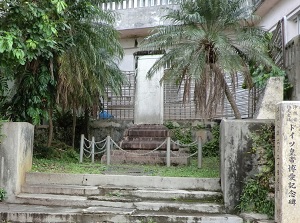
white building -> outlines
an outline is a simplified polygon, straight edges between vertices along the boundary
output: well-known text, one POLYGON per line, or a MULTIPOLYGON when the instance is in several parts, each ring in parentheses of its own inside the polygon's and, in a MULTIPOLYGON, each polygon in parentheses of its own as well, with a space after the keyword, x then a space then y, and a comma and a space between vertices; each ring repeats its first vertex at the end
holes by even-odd
MULTIPOLYGON (((151 111, 153 104, 148 102, 142 102, 143 98, 148 98, 147 91, 143 91, 142 97, 136 97, 136 89, 145 89, 148 85, 137 87, 136 84, 142 84, 137 82, 136 75, 140 76, 145 75, 146 71, 142 73, 137 73, 138 58, 142 55, 135 56, 139 49, 140 44, 144 37, 148 35, 155 26, 161 25, 165 22, 160 18, 164 15, 166 7, 176 7, 176 5, 172 5, 172 1, 166 0, 125 0, 120 3, 113 3, 103 4, 104 9, 115 10, 119 15, 117 21, 116 28, 120 33, 121 39, 121 43, 124 48, 125 55, 123 60, 119 65, 122 71, 127 72, 130 82, 130 86, 124 87, 122 98, 115 98, 112 94, 108 93, 108 95, 104 101, 105 108, 117 118, 130 119, 137 116, 139 104, 143 108, 140 112, 145 113, 148 109, 144 107, 148 104, 151 111)), ((285 43, 299 33, 298 24, 299 17, 297 13, 299 10, 300 0, 248 0, 248 4, 253 4, 257 6, 256 13, 263 18, 259 23, 265 30, 272 31, 276 29, 278 21, 283 19, 288 26, 285 29, 285 43)), ((157 91, 156 99, 162 100, 163 108, 155 105, 164 115, 158 120, 175 119, 202 119, 196 114, 193 102, 183 104, 182 99, 183 92, 177 91, 177 87, 171 84, 165 84, 163 89, 157 91)), ((257 97, 250 95, 253 93, 239 88, 237 94, 238 102, 237 102, 243 117, 251 117, 254 112, 252 97, 257 97)), ((215 117, 234 116, 228 103, 225 103, 223 109, 215 117)), ((191 99, 194 98, 191 91, 191 99)), ((240 80, 242 85, 243 80, 240 80)))

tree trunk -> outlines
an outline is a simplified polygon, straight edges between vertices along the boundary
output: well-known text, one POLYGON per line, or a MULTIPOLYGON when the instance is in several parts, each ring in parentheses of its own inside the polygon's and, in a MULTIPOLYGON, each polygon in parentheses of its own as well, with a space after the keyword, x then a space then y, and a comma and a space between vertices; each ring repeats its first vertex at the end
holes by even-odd
POLYGON ((72 133, 72 147, 75 148, 75 142, 76 126, 76 117, 77 119, 76 114, 76 107, 74 103, 73 104, 73 118, 72 133))
POLYGON ((49 108, 49 128, 48 137, 48 141, 47 146, 50 147, 52 143, 53 137, 53 119, 52 117, 53 111, 52 107, 50 110, 49 108))
POLYGON ((241 119, 241 115, 238 108, 235 100, 231 91, 230 90, 225 78, 225 75, 223 73, 216 64, 210 64, 211 68, 219 77, 220 78, 222 78, 222 80, 224 83, 223 85, 224 91, 228 101, 229 102, 234 113, 236 119, 241 119))

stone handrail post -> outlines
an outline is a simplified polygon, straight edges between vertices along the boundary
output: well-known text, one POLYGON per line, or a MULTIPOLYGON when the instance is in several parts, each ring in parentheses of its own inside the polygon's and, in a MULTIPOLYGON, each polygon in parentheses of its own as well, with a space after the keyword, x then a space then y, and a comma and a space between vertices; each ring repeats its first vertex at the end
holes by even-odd
POLYGON ((107 165, 110 165, 111 151, 110 152, 111 148, 111 137, 109 136, 107 136, 106 145, 106 151, 107 155, 106 153, 107 157, 107 165))
POLYGON ((171 156, 170 158, 171 154, 171 138, 169 137, 167 137, 167 146, 166 159, 167 167, 170 167, 171 163, 171 156))
POLYGON ((81 134, 80 149, 80 163, 84 162, 83 161, 83 156, 84 142, 84 134, 81 134))
POLYGON ((197 142, 198 148, 198 168, 201 168, 202 166, 202 146, 201 137, 198 137, 197 141, 198 143, 197 142))

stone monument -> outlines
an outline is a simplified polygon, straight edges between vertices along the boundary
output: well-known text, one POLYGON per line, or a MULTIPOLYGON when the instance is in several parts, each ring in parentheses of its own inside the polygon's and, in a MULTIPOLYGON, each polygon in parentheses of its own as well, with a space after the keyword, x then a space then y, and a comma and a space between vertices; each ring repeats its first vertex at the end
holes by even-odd
POLYGON ((280 223, 300 223, 300 102, 295 102, 291 101, 289 102, 282 102, 277 105, 277 108, 275 122, 275 222, 280 223))

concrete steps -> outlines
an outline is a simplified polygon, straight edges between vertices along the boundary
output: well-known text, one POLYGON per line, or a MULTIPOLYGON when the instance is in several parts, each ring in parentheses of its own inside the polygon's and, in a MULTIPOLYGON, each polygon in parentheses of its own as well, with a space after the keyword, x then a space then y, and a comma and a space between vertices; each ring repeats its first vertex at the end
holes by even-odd
POLYGON ((79 174, 75 175, 28 173, 26 177, 26 183, 22 188, 22 193, 18 194, 15 199, 14 204, 6 204, 0 203, 0 220, 12 222, 55 222, 118 223, 166 223, 170 222, 177 223, 242 223, 242 219, 236 216, 226 214, 222 202, 222 195, 220 191, 219 179, 179 178, 151 177, 142 176, 110 175, 93 175, 79 174))
POLYGON ((65 223, 70 222, 75 223, 169 223, 167 222, 177 223, 242 223, 242 219, 234 215, 222 214, 211 214, 193 213, 195 214, 178 212, 177 213, 171 212, 160 212, 136 211, 133 209, 126 209, 102 207, 77 208, 73 208, 57 206, 26 205, 24 204, 10 204, 0 203, 0 217, 3 222, 18 223, 39 223, 37 222, 65 223))

